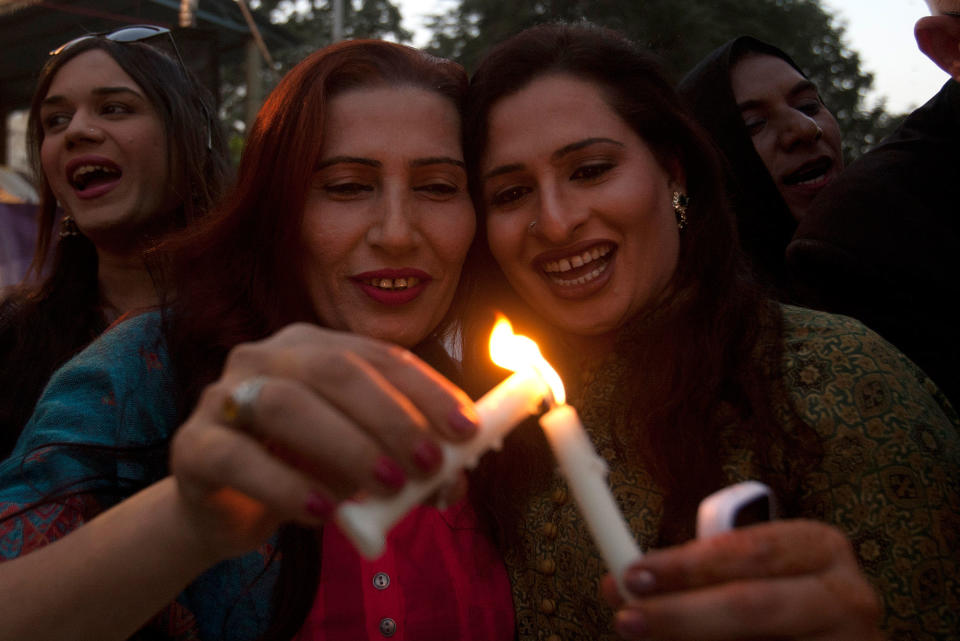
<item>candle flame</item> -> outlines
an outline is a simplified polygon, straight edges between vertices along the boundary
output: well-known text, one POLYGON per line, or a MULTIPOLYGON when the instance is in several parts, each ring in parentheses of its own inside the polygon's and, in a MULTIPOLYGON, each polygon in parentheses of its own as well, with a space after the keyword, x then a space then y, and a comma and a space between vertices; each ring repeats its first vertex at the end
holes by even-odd
POLYGON ((565 391, 561 378, 548 362, 544 359, 536 342, 526 336, 514 334, 512 326, 508 319, 499 315, 490 336, 490 353, 492 361, 499 366, 512 371, 517 371, 524 368, 534 368, 545 381, 552 391, 554 404, 563 404, 565 400, 565 391))

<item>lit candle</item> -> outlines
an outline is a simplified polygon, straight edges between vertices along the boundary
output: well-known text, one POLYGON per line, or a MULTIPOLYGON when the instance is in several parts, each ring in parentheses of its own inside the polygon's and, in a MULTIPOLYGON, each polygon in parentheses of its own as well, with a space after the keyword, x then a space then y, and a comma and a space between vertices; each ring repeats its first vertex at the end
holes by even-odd
POLYGON ((621 595, 628 601, 632 598, 623 585, 623 574, 627 567, 643 555, 639 548, 612 496, 607 481, 608 468, 605 461, 597 455, 574 408, 563 403, 562 390, 558 398, 559 404, 539 419, 559 465, 560 471, 571 490, 592 537, 615 580, 621 595))
POLYGON ((422 502, 446 483, 452 482, 463 468, 473 468, 483 453, 491 449, 499 449, 506 434, 524 419, 540 412, 544 400, 552 399, 551 389, 540 363, 545 363, 535 343, 527 337, 514 335, 509 323, 503 318, 495 327, 490 340, 491 356, 498 365, 516 371, 480 399, 475 406, 479 418, 477 434, 469 441, 460 444, 442 443, 443 462, 439 471, 429 478, 408 481, 398 493, 389 497, 367 497, 359 501, 348 501, 337 507, 335 522, 366 558, 375 559, 383 553, 387 534, 391 527, 411 509, 422 502))

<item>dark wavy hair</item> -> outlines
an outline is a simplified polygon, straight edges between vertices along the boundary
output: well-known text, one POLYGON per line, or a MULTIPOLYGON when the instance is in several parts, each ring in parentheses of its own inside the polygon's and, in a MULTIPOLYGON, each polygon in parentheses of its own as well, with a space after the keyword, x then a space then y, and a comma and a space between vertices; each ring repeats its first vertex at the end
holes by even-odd
MULTIPOLYGON (((4 391, 0 406, 0 455, 8 455, 48 379, 55 370, 105 329, 107 323, 100 309, 97 249, 82 233, 53 242, 60 211, 41 164, 40 151, 44 135, 39 109, 57 73, 71 60, 90 50, 103 50, 139 85, 162 121, 167 147, 167 161, 173 185, 180 191, 182 205, 168 219, 155 227, 162 233, 182 228, 206 213, 219 198, 228 181, 230 171, 223 134, 209 116, 215 113, 211 94, 175 59, 145 41, 122 43, 95 36, 76 43, 50 59, 41 70, 30 108, 27 132, 27 149, 40 193, 36 246, 27 281, 12 290, 0 306, 0 386, 4 391)), ((154 239, 136 239, 148 248, 154 239)))
MULTIPOLYGON (((338 95, 354 89, 383 86, 411 86, 434 92, 450 101, 461 114, 468 79, 461 65, 403 45, 377 40, 357 40, 338 43, 317 51, 293 68, 273 90, 258 114, 241 161, 237 184, 213 217, 170 242, 167 248, 174 256, 171 275, 176 297, 165 320, 165 331, 178 382, 180 415, 185 418, 196 402, 202 388, 218 377, 229 349, 242 342, 260 339, 297 320, 320 323, 312 307, 306 276, 302 219, 308 191, 324 145, 323 132, 329 102, 338 95)), ((296 633, 309 611, 318 582, 320 556, 315 532, 291 526, 282 530, 278 547, 282 552, 273 619, 264 639, 288 639, 296 633)))
MULTIPOLYGON (((688 223, 681 235, 678 264, 664 301, 627 322, 619 331, 617 351, 629 355, 629 373, 624 385, 631 397, 625 423, 631 432, 621 439, 629 449, 621 454, 639 458, 667 493, 661 538, 667 542, 689 537, 697 501, 723 483, 717 452, 718 408, 729 406, 754 433, 771 428, 767 366, 777 362, 776 346, 762 365, 750 361, 765 332, 779 332, 779 313, 750 277, 738 245, 735 225, 724 193, 718 156, 709 138, 680 101, 657 59, 618 33, 585 23, 541 25, 528 29, 495 47, 483 60, 471 80, 464 123, 465 149, 478 216, 485 218, 479 172, 487 148, 490 111, 496 104, 546 74, 566 74, 595 85, 609 106, 649 146, 663 166, 679 165, 684 171, 689 198, 688 223)), ((536 425, 513 432, 502 455, 486 458, 475 475, 472 493, 498 523, 498 537, 511 541, 516 533, 519 500, 552 472, 553 464, 536 425)), ((493 385, 485 344, 494 308, 503 311, 550 350, 550 322, 525 306, 507 282, 483 241, 465 268, 483 275, 473 299, 476 305, 464 324, 464 368, 472 393, 477 394, 493 385)))

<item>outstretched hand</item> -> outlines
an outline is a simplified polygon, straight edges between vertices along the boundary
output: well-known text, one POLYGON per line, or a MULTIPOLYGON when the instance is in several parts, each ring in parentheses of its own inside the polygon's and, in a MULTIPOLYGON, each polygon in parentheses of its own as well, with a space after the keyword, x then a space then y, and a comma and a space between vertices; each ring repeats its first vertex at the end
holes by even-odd
POLYGON ((378 340, 297 323, 262 341, 238 346, 230 353, 220 379, 206 389, 193 413, 176 434, 172 444, 171 465, 184 504, 198 534, 213 556, 227 558, 246 552, 265 540, 282 522, 291 521, 312 527, 324 523, 340 500, 362 492, 390 494, 404 485, 406 478, 428 476, 439 468, 442 456, 437 439, 462 440, 474 435, 477 417, 468 396, 406 349, 378 340), (237 416, 231 395, 239 386, 254 379, 252 399, 237 416))
POLYGON ((814 521, 792 520, 760 524, 650 553, 625 571, 624 582, 634 598, 625 603, 618 593, 611 576, 603 577, 602 593, 616 611, 614 627, 623 639, 661 639, 711 641, 759 638, 878 641, 883 638, 879 630, 880 606, 876 593, 860 571, 848 540, 834 527, 814 521))

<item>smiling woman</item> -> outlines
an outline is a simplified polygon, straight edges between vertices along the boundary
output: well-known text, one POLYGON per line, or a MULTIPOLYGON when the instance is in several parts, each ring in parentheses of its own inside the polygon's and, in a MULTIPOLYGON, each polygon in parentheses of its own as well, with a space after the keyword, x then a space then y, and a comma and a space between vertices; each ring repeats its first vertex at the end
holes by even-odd
POLYGON ((483 163, 488 242, 492 253, 515 289, 529 293, 529 304, 556 319, 564 329, 589 341, 606 341, 619 326, 645 308, 658 305, 676 268, 680 243, 672 202, 673 195, 686 193, 685 178, 675 162, 671 173, 663 168, 653 151, 625 122, 610 111, 590 83, 566 74, 545 75, 532 81, 526 89, 497 103, 490 113, 489 151, 483 163), (542 117, 552 123, 548 135, 530 136, 542 117), (589 124, 581 117, 585 113, 597 114, 589 124), (584 239, 569 245, 563 241, 575 237, 584 239))
MULTIPOLYGON (((159 232, 170 225, 173 210, 180 206, 182 186, 171 180, 166 135, 161 118, 138 84, 103 49, 94 49, 77 55, 60 68, 40 105, 39 118, 43 133, 40 156, 43 172, 57 200, 82 234, 93 242, 101 260, 109 256, 122 261, 126 255, 135 258, 159 232)), ((122 310, 126 305, 111 302, 111 291, 101 295, 114 312, 122 310)), ((113 284, 106 268, 101 276, 107 287, 113 284)), ((149 289, 136 294, 147 296, 147 307, 151 297, 149 289)))
POLYGON ((459 115, 451 102, 438 99, 433 92, 414 88, 361 88, 333 98, 324 128, 325 147, 305 205, 304 227, 315 308, 331 328, 356 332, 412 347, 422 338, 414 333, 419 326, 437 327, 449 309, 460 273, 460 265, 473 237, 475 219, 466 184, 466 171, 462 159, 437 144, 438 140, 457 139, 460 130, 459 115), (434 123, 430 130, 417 124, 423 122, 434 123), (383 216, 381 224, 371 224, 383 216))
POLYGON ((145 25, 75 39, 54 51, 41 73, 32 103, 28 128, 28 148, 41 194, 38 235, 31 276, 42 281, 27 280, 0 304, 0 434, 0 456, 8 455, 51 373, 124 313, 156 306, 158 298, 144 255, 162 236, 201 217, 220 195, 229 175, 222 135, 207 115, 213 112, 211 98, 179 62, 153 45, 172 38, 166 29, 145 25), (54 227, 60 219, 59 235, 55 238, 54 227))
POLYGON ((213 214, 161 246, 170 258, 164 290, 174 292, 163 312, 142 314, 112 328, 55 374, 12 456, 0 468, 0 593, 19 585, 26 607, 0 610, 0 630, 16 638, 125 639, 141 628, 148 638, 302 641, 401 637, 426 640, 505 641, 513 639, 513 614, 506 571, 472 504, 447 487, 448 508, 419 505, 391 531, 385 554, 374 562, 361 557, 329 519, 338 503, 360 496, 388 496, 437 473, 443 461, 442 442, 464 440, 476 432, 477 414, 469 398, 443 375, 457 377, 458 369, 443 347, 460 274, 475 228, 461 142, 460 115, 468 79, 461 66, 400 44, 355 39, 319 50, 294 67, 267 98, 250 133, 236 184, 213 214))
POLYGON ((465 120, 466 157, 488 252, 479 251, 467 268, 481 276, 465 332, 464 371, 481 380, 487 358, 481 351, 493 310, 503 311, 523 334, 533 336, 564 382, 568 397, 608 466, 610 486, 641 549, 651 550, 618 578, 630 594, 626 602, 603 571, 604 564, 535 423, 522 426, 507 438, 502 453, 483 461, 472 486, 496 518, 513 589, 520 639, 565 638, 674 640, 952 638, 959 622, 948 585, 959 567, 954 531, 960 495, 953 479, 960 460, 956 415, 926 375, 858 321, 775 303, 751 278, 739 250, 715 145, 684 106, 653 56, 617 33, 580 23, 535 26, 498 45, 482 60, 470 83, 465 120), (773 488, 782 520, 692 541, 698 503, 721 487, 756 479, 773 488))

